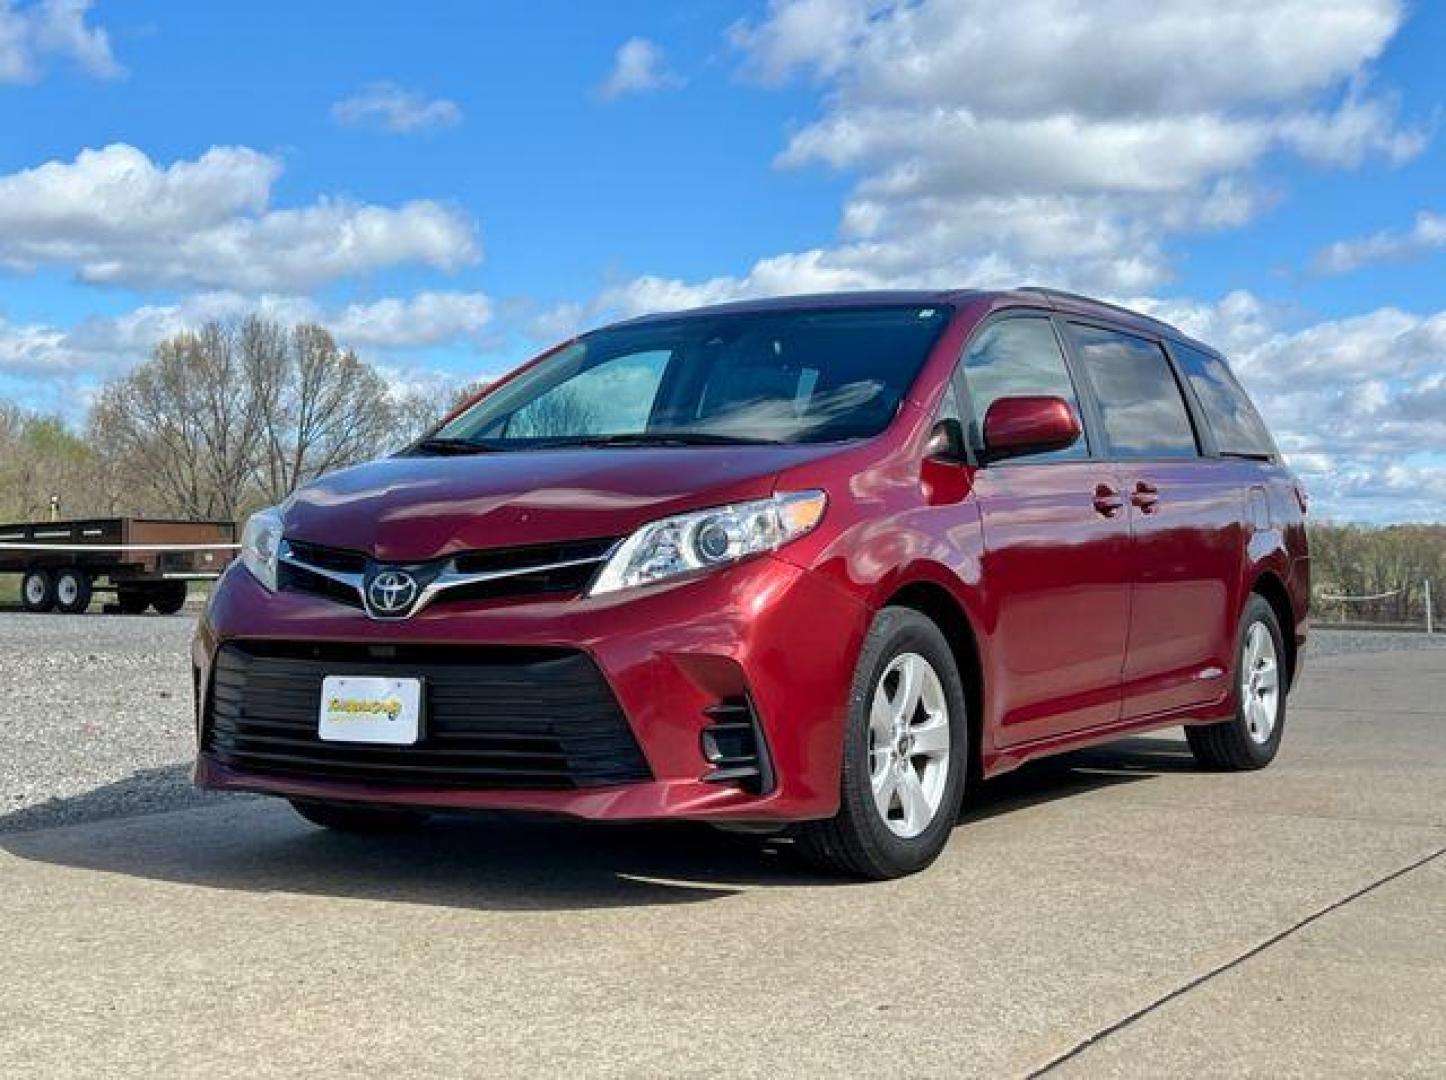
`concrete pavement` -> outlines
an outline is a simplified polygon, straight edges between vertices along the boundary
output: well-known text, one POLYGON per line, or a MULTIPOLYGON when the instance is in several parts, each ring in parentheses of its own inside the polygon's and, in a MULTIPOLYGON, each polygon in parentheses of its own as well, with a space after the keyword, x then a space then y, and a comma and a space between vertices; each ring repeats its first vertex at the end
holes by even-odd
POLYGON ((891 1076, 1328 1075, 1446 1075, 1446 649, 1336 657, 1314 664, 1291 708, 1284 752, 1272 769, 1246 776, 1197 773, 1177 731, 1057 759, 987 786, 933 870, 907 881, 862 886, 812 878, 775 845, 689 828, 604 828, 493 819, 444 821, 418 836, 361 841, 312 830, 280 803, 254 800, 0 837, 0 1076, 466 1075, 745 1076, 851 1073, 891 1076))

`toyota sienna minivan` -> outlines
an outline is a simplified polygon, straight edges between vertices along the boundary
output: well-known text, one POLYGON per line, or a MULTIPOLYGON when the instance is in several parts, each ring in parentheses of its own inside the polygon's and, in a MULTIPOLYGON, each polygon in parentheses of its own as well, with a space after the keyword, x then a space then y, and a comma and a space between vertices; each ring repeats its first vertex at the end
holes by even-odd
POLYGON ((1309 593, 1304 494, 1222 356, 1160 321, 1066 293, 1025 289, 825 295, 743 303, 635 319, 576 337, 498 381, 400 454, 319 478, 246 524, 242 554, 214 591, 194 642, 201 786, 283 795, 312 823, 368 831, 416 825, 432 811, 487 808, 611 820, 690 819, 748 831, 787 830, 803 855, 849 874, 880 879, 923 869, 946 845, 968 786, 1040 756, 1179 724, 1199 764, 1215 770, 1259 769, 1276 757, 1304 643, 1309 593))

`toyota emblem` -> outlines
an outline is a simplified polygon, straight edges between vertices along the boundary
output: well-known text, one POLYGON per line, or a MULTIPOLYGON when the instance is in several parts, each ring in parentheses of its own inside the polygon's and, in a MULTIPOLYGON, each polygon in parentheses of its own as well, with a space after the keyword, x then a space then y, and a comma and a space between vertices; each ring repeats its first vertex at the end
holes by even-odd
POLYGON ((397 616, 407 612, 416 600, 419 589, 416 579, 408 572, 397 570, 389 570, 378 573, 367 586, 367 599, 372 610, 380 615, 397 616))

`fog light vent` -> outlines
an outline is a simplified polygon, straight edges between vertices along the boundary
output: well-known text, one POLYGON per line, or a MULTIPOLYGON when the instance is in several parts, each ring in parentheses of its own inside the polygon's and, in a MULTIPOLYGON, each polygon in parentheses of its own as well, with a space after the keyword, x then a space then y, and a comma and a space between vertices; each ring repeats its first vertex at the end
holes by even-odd
POLYGON ((774 775, 765 740, 751 701, 746 695, 725 699, 703 710, 711 723, 702 730, 700 738, 702 752, 705 758, 714 768, 702 778, 707 783, 734 783, 755 794, 765 794, 774 788, 774 775))

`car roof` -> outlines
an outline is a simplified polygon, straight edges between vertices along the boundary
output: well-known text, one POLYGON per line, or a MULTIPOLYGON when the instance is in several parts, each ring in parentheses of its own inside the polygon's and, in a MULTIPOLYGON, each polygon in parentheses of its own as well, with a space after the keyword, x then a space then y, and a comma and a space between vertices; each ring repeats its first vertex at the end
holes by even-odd
POLYGON ((999 306, 1026 305, 1047 308, 1061 313, 1101 318, 1111 322, 1164 335, 1213 352, 1209 347, 1188 337, 1177 328, 1152 316, 1121 306, 1063 290, 1028 285, 1006 290, 957 289, 849 291, 784 296, 733 301, 690 309, 642 315, 614 325, 637 326, 664 320, 734 314, 839 309, 857 307, 952 305, 974 301, 993 302, 999 306))

